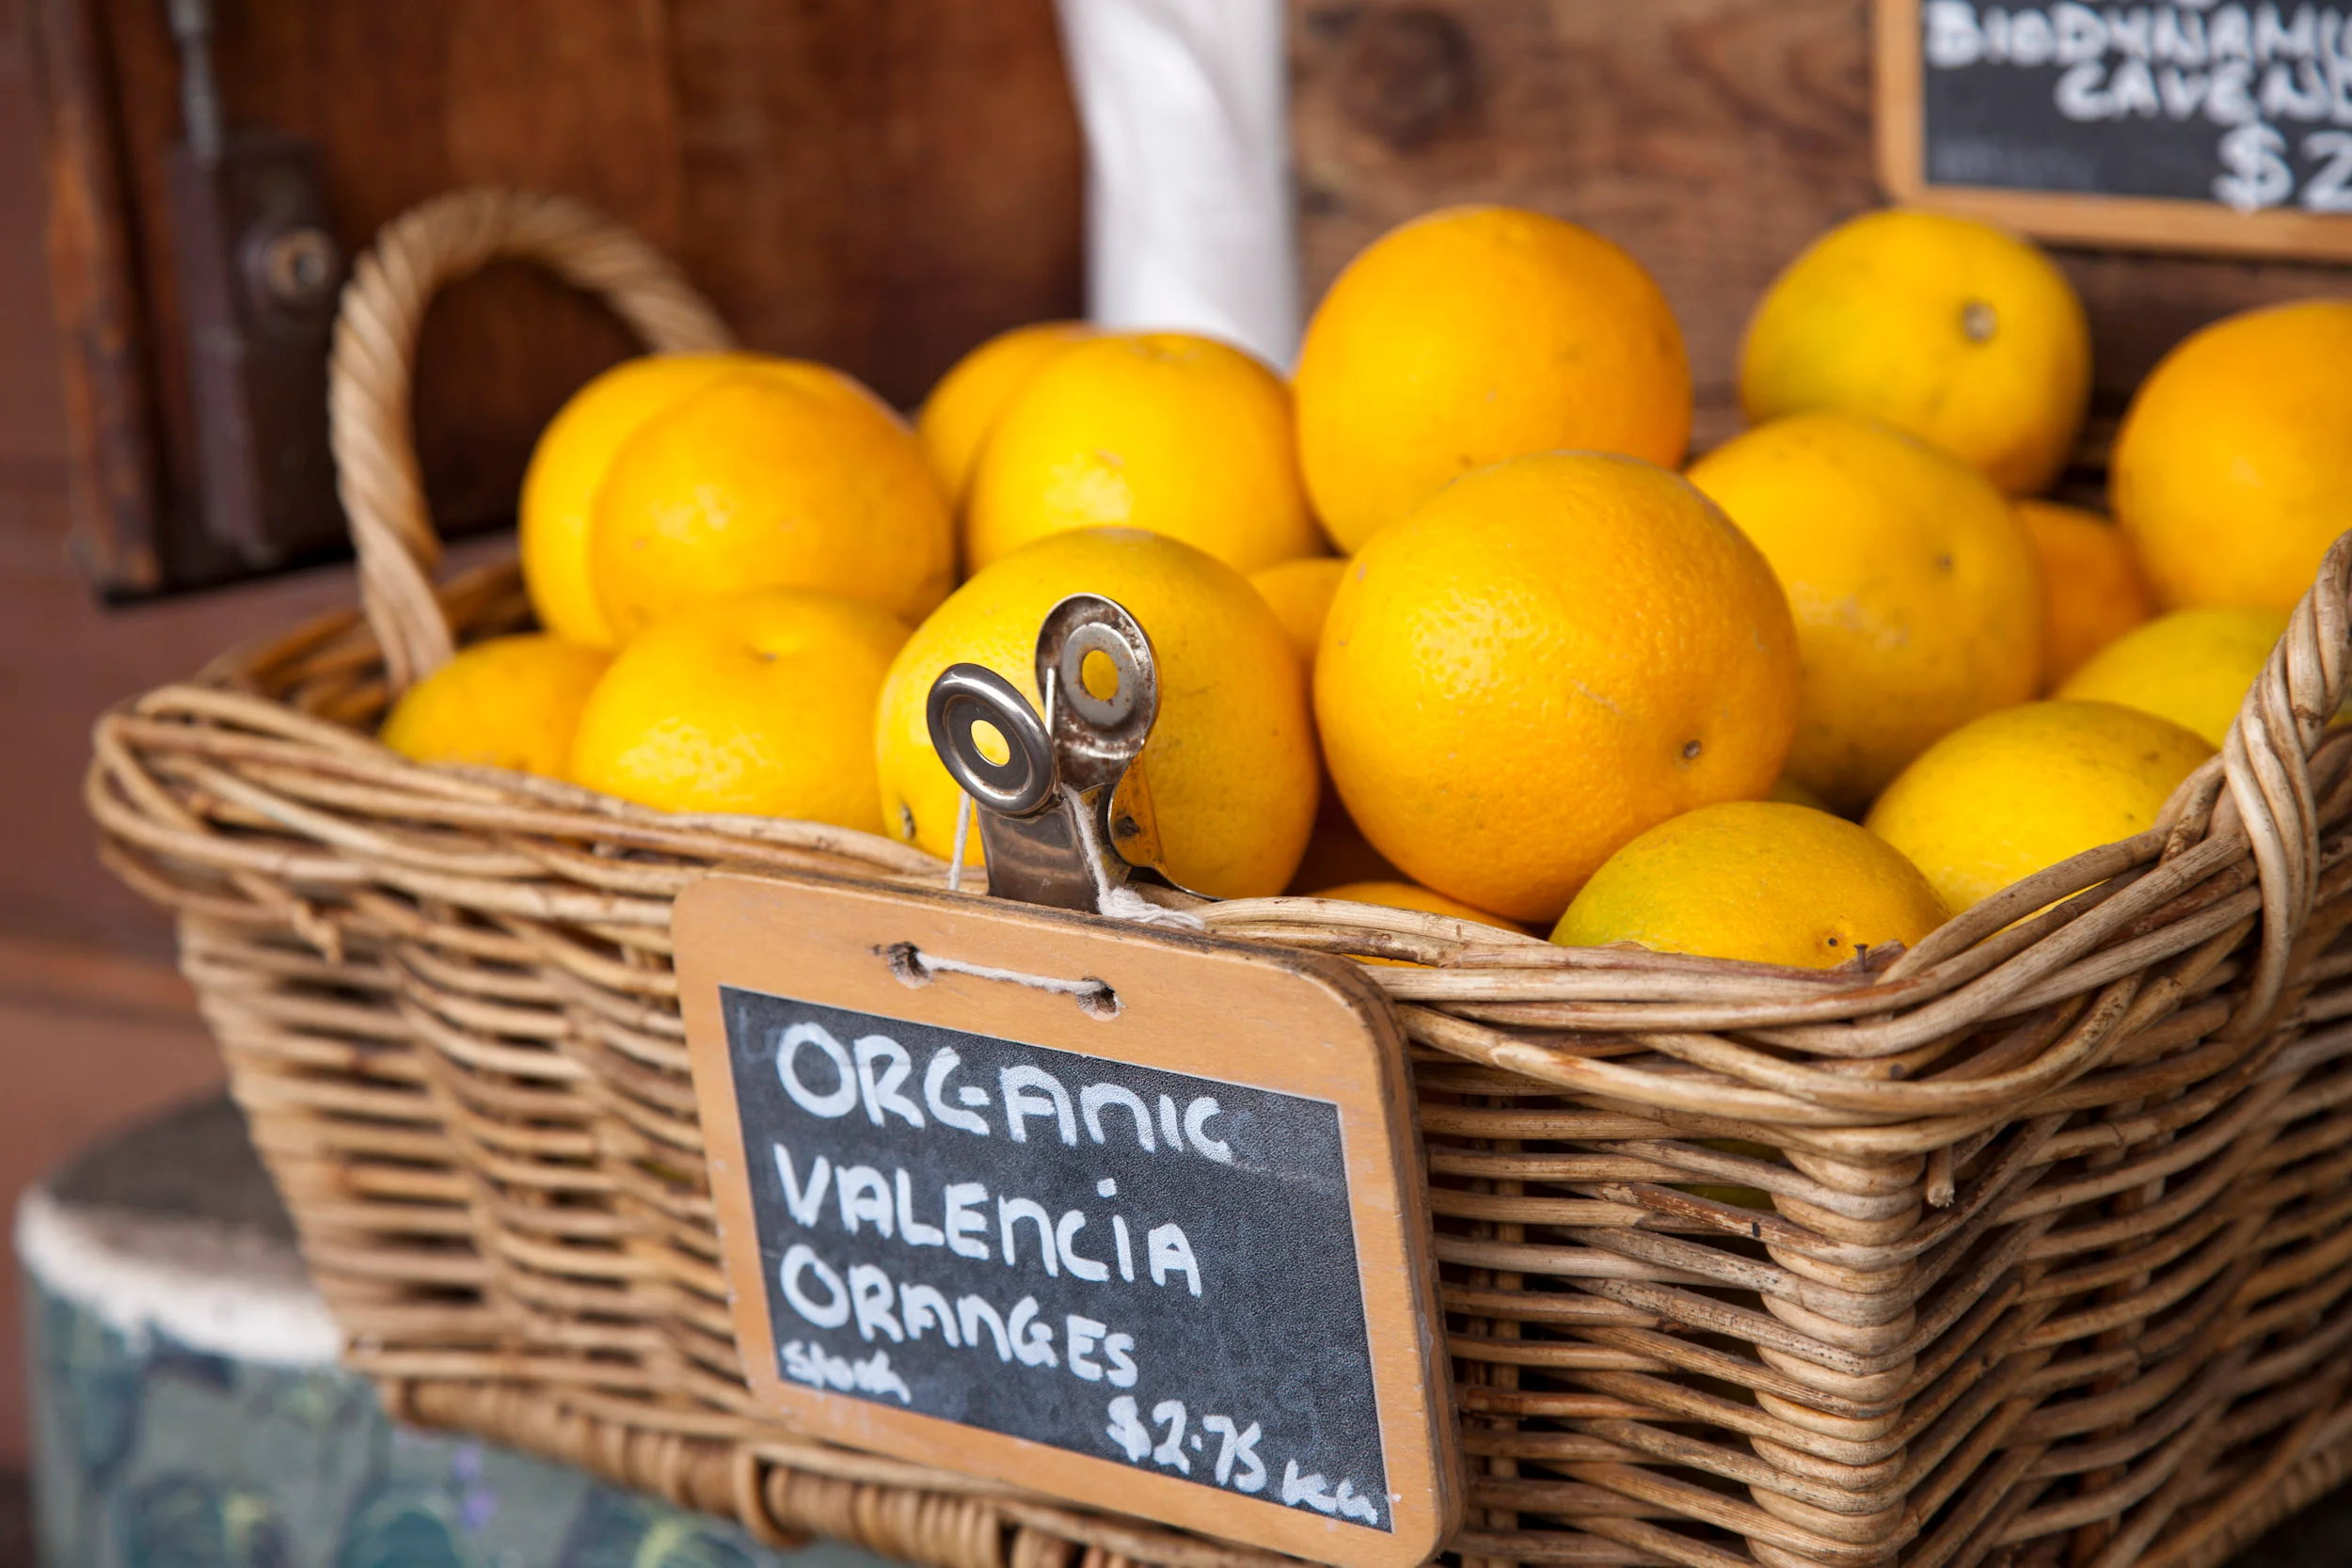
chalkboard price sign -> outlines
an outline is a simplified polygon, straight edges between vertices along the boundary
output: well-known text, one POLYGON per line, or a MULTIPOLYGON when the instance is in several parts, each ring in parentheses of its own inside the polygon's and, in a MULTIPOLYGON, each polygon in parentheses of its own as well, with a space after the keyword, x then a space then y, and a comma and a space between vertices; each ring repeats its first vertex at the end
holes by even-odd
POLYGON ((721 877, 691 888, 675 913, 681 986, 741 1351, 755 1387, 800 1425, 853 1444, 1323 1560, 1392 1568, 1427 1560, 1449 1527, 1454 1484, 1402 1053, 1384 1011, 1347 966, 1007 904, 838 883, 721 877))
POLYGON ((1979 0, 1878 0, 1878 142, 1884 182, 1899 198, 1993 219, 2045 237, 2102 244, 2352 259, 2352 4, 2322 5, 2301 0, 2179 0, 2167 4, 1993 4, 1979 0))

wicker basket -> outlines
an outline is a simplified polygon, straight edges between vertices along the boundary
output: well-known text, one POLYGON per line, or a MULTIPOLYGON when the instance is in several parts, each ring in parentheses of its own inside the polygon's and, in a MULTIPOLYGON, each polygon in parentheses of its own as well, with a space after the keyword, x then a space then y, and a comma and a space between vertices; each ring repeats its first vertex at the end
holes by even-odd
MULTIPOLYGON (((1888 966, 1826 974, 1526 941, 1438 917, 1300 899, 1237 900, 1200 911, 1222 934, 1419 964, 1374 968, 1412 1039, 1471 1507, 1453 1550, 1470 1562, 1742 1564, 2214 1563, 2352 1465, 2352 1043, 2347 845, 2352 732, 2324 727, 2344 693, 2352 545, 2338 544, 2217 758, 2181 786, 2158 829, 2043 872, 1955 920, 1888 966)), ((332 380, 335 437, 367 608, 238 654, 103 718, 87 793, 116 871, 179 914, 184 965, 356 1364, 405 1419, 470 1429, 735 1518, 772 1542, 818 1532, 941 1566, 1262 1563, 1263 1555, 799 1437, 750 1402, 732 1341, 668 947, 671 898, 717 863, 938 883, 941 863, 886 840, 801 822, 667 816, 534 778, 411 766, 369 737, 389 694, 466 641, 526 622, 511 567, 431 587, 437 554, 407 437, 408 359, 433 288, 494 257, 531 258, 596 291, 660 349, 718 345, 724 330, 659 258, 577 207, 546 198, 481 193, 433 203, 389 228, 345 293, 332 380)))

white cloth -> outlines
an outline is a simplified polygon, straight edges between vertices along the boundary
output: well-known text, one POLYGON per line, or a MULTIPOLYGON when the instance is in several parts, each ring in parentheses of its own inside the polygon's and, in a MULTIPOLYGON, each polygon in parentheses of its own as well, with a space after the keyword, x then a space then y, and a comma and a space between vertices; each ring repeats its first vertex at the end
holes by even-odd
POLYGON ((1215 336, 1247 348, 1286 372, 1295 359, 1299 335, 1297 270, 1287 126, 1285 8, 1281 0, 1057 0, 1062 38, 1088 147, 1087 210, 1089 313, 1097 323, 1110 327, 1182 329, 1215 336))
POLYGON ((200 1220, 62 1205, 41 1186, 25 1189, 16 1209, 15 1243, 21 1265, 42 1287, 88 1311, 139 1347, 158 1334, 189 1349, 256 1363, 302 1367, 333 1365, 342 1338, 291 1246, 270 1238, 200 1220))

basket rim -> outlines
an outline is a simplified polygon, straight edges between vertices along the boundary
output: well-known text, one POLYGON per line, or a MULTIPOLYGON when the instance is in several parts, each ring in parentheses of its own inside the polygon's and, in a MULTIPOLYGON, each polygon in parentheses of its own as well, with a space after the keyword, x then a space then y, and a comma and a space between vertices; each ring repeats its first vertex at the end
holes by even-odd
MULTIPOLYGON (((2223 751, 2185 780, 2147 832, 2071 857, 1960 914, 1891 962, 1817 972, 1619 946, 1578 949, 1441 915, 1295 895, 1190 903, 1191 915, 1212 935, 1396 963, 1366 966, 1419 1046, 1585 1095, 1752 1124, 1881 1158, 1933 1150, 2001 1121, 2102 1066, 2105 1042, 2135 1034, 2239 973, 2238 944, 2266 922, 2273 899, 2237 776, 2255 771, 2240 738, 2268 685, 2318 664, 2309 597, 2223 751), (2038 1038, 1999 1057, 1947 1062, 1966 1037, 1996 1021, 2031 1019, 2038 1038), (1661 1061, 1629 1065, 1610 1041, 1634 1042, 1661 1061), (1557 1044, 1528 1042, 1502 1026, 1558 1032, 1557 1044)), ((410 762, 366 733, 283 700, 306 662, 367 679, 376 641, 365 619, 339 610, 224 654, 198 676, 119 703, 99 719, 87 799, 117 856, 145 864, 150 892, 171 887, 173 861, 223 876, 349 888, 375 880, 395 894, 528 919, 665 927, 669 898, 701 868, 852 875, 939 889, 947 882, 945 862, 878 834, 774 817, 673 815, 525 774, 410 762), (235 799, 282 841, 198 830, 196 816, 172 804, 170 774, 235 799)), ((2293 779, 2311 823, 2306 898, 2352 885, 2352 832, 2318 831, 2352 816, 2352 729, 2319 734, 2311 753, 2264 759, 2293 779)), ((515 612, 516 567, 500 561, 453 578, 436 596, 453 623, 496 626, 515 612)), ((2242 1048, 2263 1037, 2280 998, 2243 1002, 2220 1032, 2242 1048)), ((2258 783, 2256 826, 2287 844, 2258 783)), ((2338 585, 2352 572, 2350 538, 2328 557, 2338 585)))

